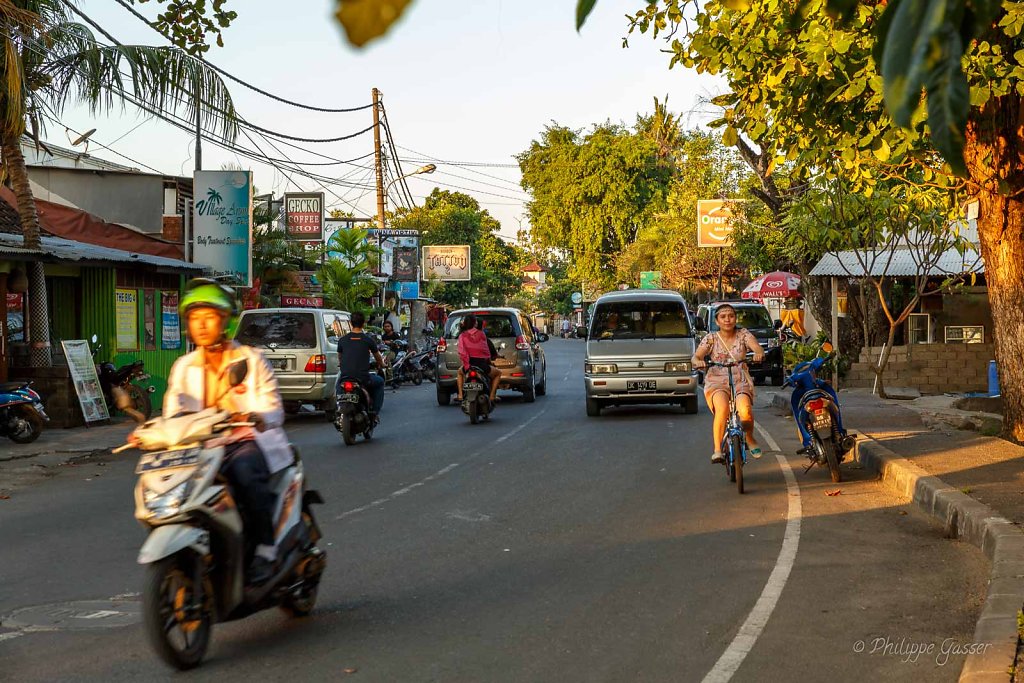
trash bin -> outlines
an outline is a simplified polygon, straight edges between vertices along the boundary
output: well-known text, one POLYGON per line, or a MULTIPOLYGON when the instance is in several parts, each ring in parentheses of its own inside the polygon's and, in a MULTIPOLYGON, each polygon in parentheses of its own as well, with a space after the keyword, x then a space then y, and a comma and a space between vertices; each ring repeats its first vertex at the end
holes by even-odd
POLYGON ((997 364, 995 360, 990 360, 988 367, 988 393, 990 397, 1000 396, 1000 391, 997 364))

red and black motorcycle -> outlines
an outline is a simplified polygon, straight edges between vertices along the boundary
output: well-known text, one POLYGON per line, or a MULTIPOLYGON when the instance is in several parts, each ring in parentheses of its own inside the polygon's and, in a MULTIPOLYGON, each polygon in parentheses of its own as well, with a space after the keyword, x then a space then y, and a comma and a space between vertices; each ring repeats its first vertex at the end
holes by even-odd
MULTIPOLYGON (((136 383, 145 383, 152 377, 145 372, 144 361, 138 360, 117 368, 112 362, 97 362, 96 366, 101 388, 108 410, 112 414, 118 407, 112 395, 112 388, 118 387, 125 391, 131 400, 132 408, 148 420, 151 416, 153 411, 151 395, 156 390, 152 385, 142 386, 136 383)), ((94 359, 102 346, 98 342, 98 337, 94 334, 91 338, 92 346, 92 354, 94 359)))

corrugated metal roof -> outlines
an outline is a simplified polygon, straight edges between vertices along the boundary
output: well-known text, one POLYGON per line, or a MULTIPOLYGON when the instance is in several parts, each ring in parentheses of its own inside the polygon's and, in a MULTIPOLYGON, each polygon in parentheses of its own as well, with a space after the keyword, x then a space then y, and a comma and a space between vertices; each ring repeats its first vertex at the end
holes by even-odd
POLYGON ((170 258, 140 254, 43 235, 40 240, 42 249, 38 251, 25 248, 21 234, 0 233, 0 255, 31 257, 38 257, 43 261, 120 263, 141 264, 182 271, 197 272, 204 270, 204 266, 170 258))
MULTIPOLYGON (((863 251, 860 258, 855 250, 827 254, 811 269, 810 276, 864 277, 865 272, 864 264, 870 267, 870 276, 912 277, 918 275, 919 271, 914 252, 906 248, 896 248, 886 252, 863 251)), ((984 264, 979 253, 973 248, 969 248, 962 254, 955 249, 946 250, 925 275, 957 275, 971 272, 984 274, 984 264)))

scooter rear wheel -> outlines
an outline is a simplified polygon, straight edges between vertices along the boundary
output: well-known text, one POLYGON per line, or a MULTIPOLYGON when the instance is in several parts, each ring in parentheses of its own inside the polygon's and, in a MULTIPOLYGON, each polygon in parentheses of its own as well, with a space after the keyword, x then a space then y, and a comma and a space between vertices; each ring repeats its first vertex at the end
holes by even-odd
POLYGON ((835 440, 828 437, 828 439, 819 439, 817 440, 821 454, 826 462, 833 482, 836 483, 841 483, 841 473, 835 440))
POLYGON ((191 612, 190 605, 194 593, 193 566, 182 567, 184 556, 180 554, 169 557, 149 566, 143 593, 143 618, 145 630, 150 643, 164 662, 180 670, 193 669, 202 662, 209 644, 213 620, 208 591, 204 591, 207 598, 197 614, 191 612), (174 637, 175 631, 180 637, 174 637))
POLYGON ((12 412, 19 425, 16 431, 12 431, 8 435, 13 442, 20 444, 27 444, 36 440, 43 430, 43 422, 42 418, 32 406, 26 405, 20 405, 12 408, 12 412))
POLYGON ((356 440, 356 436, 354 432, 351 415, 346 414, 342 414, 342 434, 344 442, 346 445, 350 446, 354 444, 356 440))

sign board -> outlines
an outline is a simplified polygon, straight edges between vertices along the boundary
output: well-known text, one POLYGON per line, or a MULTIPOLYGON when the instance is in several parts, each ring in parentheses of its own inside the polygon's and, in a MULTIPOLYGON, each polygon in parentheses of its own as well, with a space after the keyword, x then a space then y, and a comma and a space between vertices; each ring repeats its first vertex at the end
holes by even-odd
POLYGON ((118 349, 138 349, 138 290, 130 289, 115 289, 116 336, 118 349))
POLYGON ((419 282, 413 281, 411 282, 400 282, 399 298, 405 300, 411 300, 419 298, 419 282))
POLYGON ((323 308, 323 297, 292 295, 283 294, 281 297, 281 307, 288 307, 317 308, 323 308))
POLYGON ((181 345, 181 335, 180 318, 178 309, 179 295, 176 291, 162 291, 161 296, 161 349, 178 349, 181 345))
POLYGON ((728 247, 732 245, 731 236, 733 228, 733 213, 732 206, 736 202, 732 200, 699 200, 697 203, 698 229, 698 247, 728 247))
POLYGON ((393 251, 393 259, 392 272, 395 280, 406 282, 418 281, 418 250, 414 247, 396 247, 393 251))
POLYGON ((386 229, 370 228, 368 231, 371 237, 379 237, 383 238, 394 237, 419 237, 419 231, 411 229, 386 229))
POLYGON ((300 293, 307 295, 321 295, 323 292, 323 288, 317 277, 317 271, 299 271, 296 273, 300 284, 300 293))
POLYGON ((252 287, 252 173, 247 171, 222 171, 196 171, 194 175, 194 189, 196 200, 194 208, 193 231, 194 235, 193 262, 211 268, 213 277, 223 278, 228 285, 252 287))
POLYGON ((324 235, 324 193, 285 193, 284 198, 285 228, 288 239, 310 242, 322 242, 324 235))
POLYGON ((640 274, 640 289, 660 289, 662 286, 662 277, 660 271, 642 271, 640 274))
POLYGON ((469 245, 456 245, 448 246, 430 245, 422 247, 422 279, 427 280, 435 278, 441 281, 469 281, 471 277, 471 253, 469 245))
POLYGON ((87 423, 110 419, 104 398, 89 344, 86 340, 66 340, 61 342, 68 364, 69 370, 84 418, 87 423))

